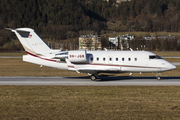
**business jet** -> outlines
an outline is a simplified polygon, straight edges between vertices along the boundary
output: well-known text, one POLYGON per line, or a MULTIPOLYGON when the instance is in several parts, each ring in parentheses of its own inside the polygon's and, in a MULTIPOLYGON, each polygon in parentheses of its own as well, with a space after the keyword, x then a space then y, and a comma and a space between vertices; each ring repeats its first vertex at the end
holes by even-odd
POLYGON ((78 73, 86 73, 90 75, 91 76, 91 80, 93 81, 97 80, 99 72, 100 73, 125 73, 129 72, 131 74, 133 73, 154 72, 158 73, 157 77, 158 81, 160 78, 161 72, 173 70, 177 67, 163 59, 159 56, 151 52, 145 51, 91 51, 81 50, 83 51, 77 50, 68 51, 54 50, 52 49, 37 35, 33 29, 29 28, 16 28, 18 29, 5 28, 15 33, 17 37, 21 43, 27 53, 27 55, 23 55, 23 61, 32 63, 37 64, 41 66, 45 66, 64 70, 75 71, 78 73))

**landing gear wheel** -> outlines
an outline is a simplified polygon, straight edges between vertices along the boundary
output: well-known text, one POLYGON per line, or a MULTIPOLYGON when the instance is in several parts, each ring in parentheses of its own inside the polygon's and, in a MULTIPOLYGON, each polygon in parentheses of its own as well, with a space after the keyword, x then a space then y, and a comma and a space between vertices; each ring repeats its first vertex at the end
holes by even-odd
POLYGON ((160 80, 161 79, 160 75, 161 77, 161 73, 157 73, 157 80, 160 80))
POLYGON ((91 75, 91 79, 92 81, 96 81, 97 77, 95 75, 91 75))
POLYGON ((157 78, 157 80, 160 80, 161 79, 159 75, 157 78))

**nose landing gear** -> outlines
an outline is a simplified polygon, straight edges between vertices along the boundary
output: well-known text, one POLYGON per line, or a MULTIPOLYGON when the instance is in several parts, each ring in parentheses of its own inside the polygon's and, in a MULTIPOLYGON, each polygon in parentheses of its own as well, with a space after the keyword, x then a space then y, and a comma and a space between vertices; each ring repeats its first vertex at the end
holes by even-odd
POLYGON ((157 77, 156 75, 158 81, 159 80, 161 79, 160 75, 161 77, 161 73, 157 73, 157 77))

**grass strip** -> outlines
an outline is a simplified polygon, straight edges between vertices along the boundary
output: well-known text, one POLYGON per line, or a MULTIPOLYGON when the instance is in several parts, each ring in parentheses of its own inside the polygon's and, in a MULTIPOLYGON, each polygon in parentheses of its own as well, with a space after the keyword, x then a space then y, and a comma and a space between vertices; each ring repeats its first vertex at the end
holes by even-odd
POLYGON ((75 120, 84 119, 112 119, 120 119, 124 120, 131 119, 178 119, 180 118, 180 87, 176 86, 0 86, 0 118, 3 119, 67 119, 71 119, 75 120))

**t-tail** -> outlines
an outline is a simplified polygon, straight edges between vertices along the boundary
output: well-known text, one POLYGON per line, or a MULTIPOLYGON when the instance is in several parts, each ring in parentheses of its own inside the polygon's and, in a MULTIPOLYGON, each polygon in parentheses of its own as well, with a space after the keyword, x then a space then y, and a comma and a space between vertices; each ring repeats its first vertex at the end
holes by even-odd
POLYGON ((36 54, 34 55, 50 52, 48 51, 52 51, 51 50, 47 44, 37 35, 33 29, 27 28, 19 28, 15 29, 7 28, 6 29, 10 30, 15 33, 22 45, 28 54, 36 54))

